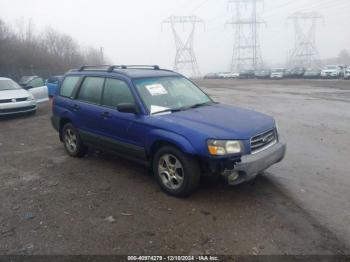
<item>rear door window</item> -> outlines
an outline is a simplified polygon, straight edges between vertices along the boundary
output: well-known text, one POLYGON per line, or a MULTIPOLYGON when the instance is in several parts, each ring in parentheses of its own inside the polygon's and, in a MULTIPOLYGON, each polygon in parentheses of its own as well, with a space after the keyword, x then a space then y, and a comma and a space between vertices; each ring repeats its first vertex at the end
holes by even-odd
POLYGON ((106 81, 103 94, 102 105, 116 108, 118 104, 125 103, 134 103, 134 99, 132 94, 126 82, 125 82, 121 80, 108 78, 106 81))
POLYGON ((75 87, 80 79, 80 76, 69 76, 65 78, 60 89, 60 95, 66 97, 72 97, 72 94, 75 87))
POLYGON ((105 79, 101 77, 86 77, 83 82, 80 88, 80 90, 78 96, 78 100, 90 103, 96 104, 100 104, 101 100, 102 92, 105 79))
POLYGON ((28 85, 29 86, 31 86, 35 88, 35 87, 39 87, 44 86, 44 82, 42 78, 36 78, 31 81, 30 82, 28 85))

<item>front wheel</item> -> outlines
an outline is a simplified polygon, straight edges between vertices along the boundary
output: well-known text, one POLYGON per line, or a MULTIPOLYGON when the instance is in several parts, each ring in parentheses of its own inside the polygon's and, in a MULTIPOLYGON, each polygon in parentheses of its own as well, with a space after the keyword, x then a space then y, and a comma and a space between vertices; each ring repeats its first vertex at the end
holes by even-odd
POLYGON ((156 178, 162 189, 167 193, 173 196, 180 197, 184 197, 190 194, 198 187, 200 180, 200 169, 197 161, 192 157, 185 154, 176 148, 172 146, 166 146, 159 149, 155 155, 153 161, 153 171, 156 178))
POLYGON ((70 156, 75 157, 82 157, 86 154, 87 148, 83 144, 75 128, 71 123, 66 123, 68 124, 65 124, 62 130, 62 136, 64 145, 67 152, 70 156))

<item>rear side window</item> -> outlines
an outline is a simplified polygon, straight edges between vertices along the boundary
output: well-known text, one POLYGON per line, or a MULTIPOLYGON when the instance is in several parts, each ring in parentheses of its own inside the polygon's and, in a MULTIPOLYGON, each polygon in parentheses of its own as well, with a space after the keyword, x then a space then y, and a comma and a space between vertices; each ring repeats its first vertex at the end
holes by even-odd
POLYGON ((84 80, 79 92, 78 99, 79 100, 87 102, 96 104, 100 104, 101 98, 104 82, 104 78, 98 77, 86 77, 84 80))
POLYGON ((80 78, 80 76, 69 76, 65 78, 60 89, 60 95, 66 97, 72 97, 72 94, 74 89, 80 78))
POLYGON ((106 81, 103 96, 102 104, 105 106, 113 107, 117 107, 118 104, 125 103, 134 103, 134 99, 130 90, 127 84, 123 81, 115 79, 106 79, 106 81))

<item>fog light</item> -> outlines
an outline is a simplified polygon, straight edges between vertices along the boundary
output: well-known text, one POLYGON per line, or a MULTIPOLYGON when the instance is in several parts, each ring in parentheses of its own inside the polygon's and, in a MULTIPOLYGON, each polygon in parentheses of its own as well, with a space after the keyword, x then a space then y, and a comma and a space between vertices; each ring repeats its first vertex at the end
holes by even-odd
POLYGON ((229 174, 227 178, 228 180, 228 182, 229 184, 235 182, 239 177, 239 173, 237 172, 231 172, 231 174, 229 174))

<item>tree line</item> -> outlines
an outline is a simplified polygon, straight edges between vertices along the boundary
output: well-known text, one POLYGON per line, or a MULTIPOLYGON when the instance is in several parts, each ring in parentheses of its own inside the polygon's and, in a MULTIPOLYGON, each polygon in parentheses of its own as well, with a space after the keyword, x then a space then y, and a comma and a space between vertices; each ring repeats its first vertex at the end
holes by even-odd
POLYGON ((81 47, 70 35, 59 32, 52 28, 47 28, 41 32, 36 32, 32 21, 19 21, 13 28, 0 19, 0 77, 8 77, 17 80, 24 75, 37 75, 46 78, 52 75, 61 75, 70 69, 79 67, 85 65, 104 64, 102 52, 98 49, 89 47, 81 47))

